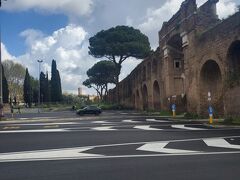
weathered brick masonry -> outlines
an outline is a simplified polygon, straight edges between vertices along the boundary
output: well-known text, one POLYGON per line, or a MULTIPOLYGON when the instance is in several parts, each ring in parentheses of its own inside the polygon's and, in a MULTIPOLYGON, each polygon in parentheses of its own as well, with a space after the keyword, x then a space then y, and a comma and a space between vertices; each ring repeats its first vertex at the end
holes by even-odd
POLYGON ((143 109, 168 110, 171 103, 176 102, 178 111, 186 111, 201 114, 207 114, 208 98, 208 91, 212 95, 211 102, 217 114, 240 114, 240 88, 239 84, 240 74, 240 11, 225 20, 219 20, 216 11, 216 4, 219 0, 208 0, 205 4, 198 8, 195 0, 187 0, 182 3, 180 10, 167 22, 164 22, 162 28, 159 32, 159 48, 143 61, 132 71, 130 75, 120 82, 118 86, 110 91, 108 95, 108 100, 113 103, 119 102, 120 104, 137 109, 143 109))

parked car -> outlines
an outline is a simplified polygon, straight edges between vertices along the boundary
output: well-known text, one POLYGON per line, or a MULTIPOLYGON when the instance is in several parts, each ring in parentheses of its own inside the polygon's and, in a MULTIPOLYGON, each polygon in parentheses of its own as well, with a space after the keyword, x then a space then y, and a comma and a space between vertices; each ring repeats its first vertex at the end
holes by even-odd
POLYGON ((77 110, 76 114, 77 113, 79 115, 89 114, 93 114, 97 115, 101 114, 102 111, 101 108, 100 108, 96 106, 90 105, 92 106, 86 106, 85 108, 77 110))

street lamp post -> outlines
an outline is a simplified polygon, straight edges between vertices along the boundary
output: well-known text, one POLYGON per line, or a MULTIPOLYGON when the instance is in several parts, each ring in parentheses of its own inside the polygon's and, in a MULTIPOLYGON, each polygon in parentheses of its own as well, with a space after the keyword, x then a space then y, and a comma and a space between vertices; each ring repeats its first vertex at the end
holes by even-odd
POLYGON ((41 88, 40 85, 40 72, 41 68, 40 70, 41 66, 41 63, 44 61, 42 60, 37 60, 37 61, 39 64, 39 87, 38 100, 38 113, 40 113, 40 100, 41 96, 40 89, 41 88))

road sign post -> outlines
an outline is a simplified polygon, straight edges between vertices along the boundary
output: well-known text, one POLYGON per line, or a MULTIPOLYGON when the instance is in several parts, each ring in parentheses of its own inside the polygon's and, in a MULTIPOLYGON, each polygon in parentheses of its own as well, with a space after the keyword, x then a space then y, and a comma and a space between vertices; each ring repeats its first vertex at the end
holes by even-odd
POLYGON ((176 104, 172 104, 171 108, 172 107, 173 118, 174 117, 176 117, 176 104))
POLYGON ((213 122, 213 110, 212 106, 209 106, 208 110, 209 114, 209 123, 212 124, 213 122))
POLYGON ((209 123, 212 124, 213 122, 213 109, 211 105, 211 98, 212 100, 211 96, 211 92, 208 92, 208 99, 209 105, 208 109, 209 115, 209 123))

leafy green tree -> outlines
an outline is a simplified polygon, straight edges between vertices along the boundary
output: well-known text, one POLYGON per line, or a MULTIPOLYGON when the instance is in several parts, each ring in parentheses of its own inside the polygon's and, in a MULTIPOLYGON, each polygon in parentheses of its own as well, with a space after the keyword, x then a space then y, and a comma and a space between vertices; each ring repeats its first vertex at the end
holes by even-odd
POLYGON ((5 76, 3 64, 2 66, 2 83, 3 97, 3 103, 8 103, 9 101, 9 93, 8 84, 7 80, 5 76))
POLYGON ((140 59, 142 59, 148 56, 150 52, 150 44, 147 36, 143 34, 138 30, 133 28, 134 27, 122 26, 116 26, 116 27, 108 29, 109 30, 103 30, 99 32, 94 36, 89 39, 89 54, 96 58, 102 58, 104 57, 111 61, 115 64, 117 75, 116 81, 118 82, 119 81, 119 77, 121 70, 122 64, 127 58, 132 57, 140 59))
POLYGON ((52 60, 52 69, 51 76, 52 74, 51 79, 51 101, 54 102, 58 102, 62 100, 62 96, 61 81, 59 71, 57 69, 56 61, 54 60, 52 60))
POLYGON ((100 97, 101 100, 103 100, 103 96, 108 94, 108 84, 111 83, 116 83, 117 75, 116 69, 114 63, 110 61, 108 61, 104 60, 106 61, 101 61, 93 65, 87 72, 87 74, 89 78, 87 81, 84 81, 84 85, 90 88, 94 88, 97 92, 100 97))
POLYGON ((100 100, 103 100, 103 93, 105 89, 106 89, 105 84, 101 83, 94 78, 91 77, 87 79, 83 82, 83 85, 89 88, 92 88, 96 90, 97 94, 100 98, 100 100))
POLYGON ((4 72, 7 80, 9 89, 9 93, 11 98, 12 99, 17 96, 21 98, 22 96, 23 98, 23 85, 26 72, 25 71, 25 67, 18 63, 16 63, 10 60, 6 60, 2 62, 4 68, 4 72))
POLYGON ((31 107, 32 103, 32 94, 31 79, 27 68, 26 71, 24 82, 24 86, 23 84, 24 88, 23 88, 24 90, 23 94, 24 98, 24 102, 29 106, 27 107, 31 107))

